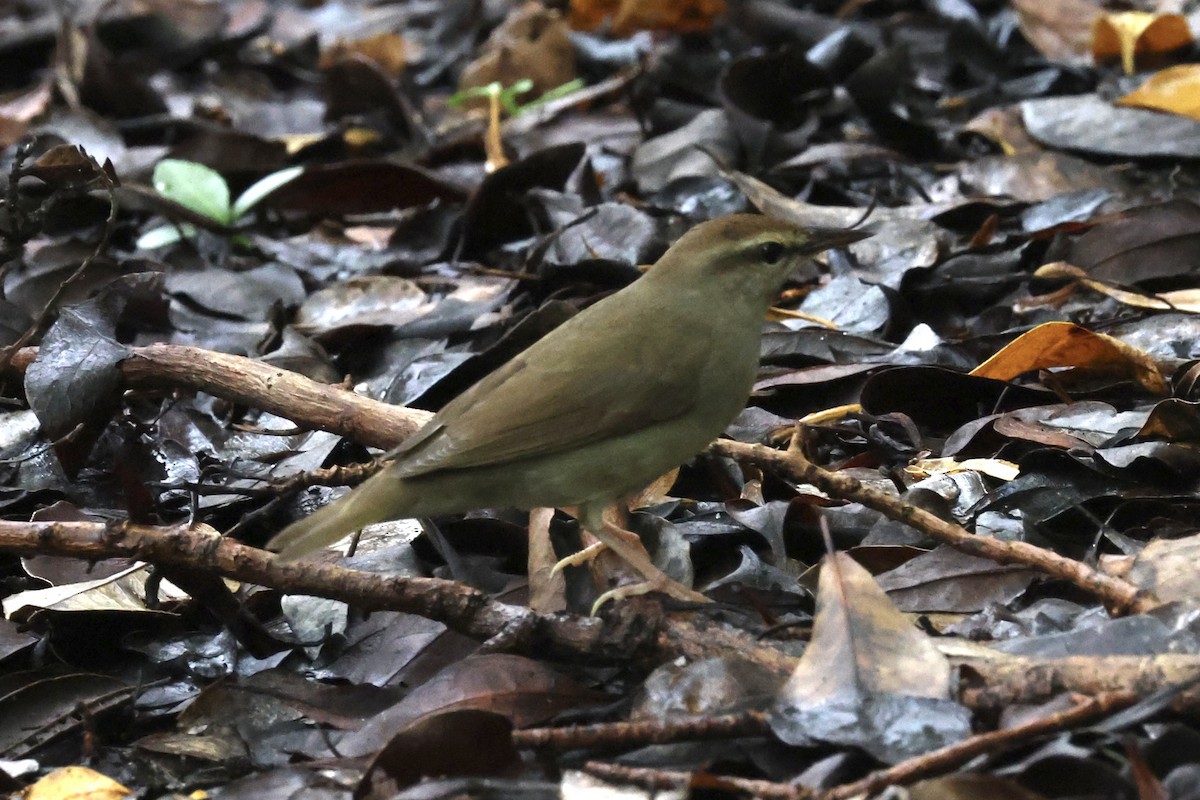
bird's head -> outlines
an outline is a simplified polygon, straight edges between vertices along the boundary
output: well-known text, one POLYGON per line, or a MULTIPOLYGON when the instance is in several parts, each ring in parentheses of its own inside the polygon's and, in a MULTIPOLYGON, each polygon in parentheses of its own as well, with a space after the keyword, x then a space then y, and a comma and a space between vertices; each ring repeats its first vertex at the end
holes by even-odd
POLYGON ((738 296, 771 302, 787 278, 810 257, 827 249, 846 245, 868 237, 870 232, 851 229, 807 228, 766 216, 746 214, 736 214, 708 221, 692 228, 650 270, 650 274, 684 287, 702 283, 709 292, 722 288, 730 293, 729 299, 738 296))

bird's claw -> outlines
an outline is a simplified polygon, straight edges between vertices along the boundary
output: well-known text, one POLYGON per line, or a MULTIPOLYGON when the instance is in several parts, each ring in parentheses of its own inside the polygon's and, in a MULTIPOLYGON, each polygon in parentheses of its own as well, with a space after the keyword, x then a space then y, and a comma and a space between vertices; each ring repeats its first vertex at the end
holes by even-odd
POLYGON ((558 561, 551 569, 550 576, 553 577, 567 567, 579 567, 586 564, 595 558, 608 547, 604 542, 597 542, 582 549, 577 552, 558 561))
POLYGON ((645 594, 658 591, 680 601, 696 603, 706 603, 710 602, 708 598, 702 594, 686 587, 661 572, 658 577, 653 578, 637 583, 620 586, 605 592, 598 597, 591 609, 591 613, 594 617, 607 602, 645 594))

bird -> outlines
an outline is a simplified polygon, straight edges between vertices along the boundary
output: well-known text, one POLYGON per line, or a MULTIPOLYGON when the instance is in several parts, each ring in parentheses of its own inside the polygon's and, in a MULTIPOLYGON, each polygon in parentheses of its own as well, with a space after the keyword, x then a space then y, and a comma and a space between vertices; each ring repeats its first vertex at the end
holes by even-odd
POLYGON ((445 405, 429 422, 387 455, 392 462, 356 489, 278 532, 265 546, 286 560, 305 556, 369 524, 397 518, 433 517, 481 509, 554 507, 568 510, 587 531, 634 568, 643 582, 604 594, 595 607, 612 598, 658 590, 683 601, 706 601, 705 596, 670 579, 654 565, 635 535, 604 519, 604 508, 633 494, 706 448, 744 407, 757 373, 763 320, 785 282, 806 257, 868 237, 863 229, 808 228, 762 214, 732 214, 696 224, 635 281, 579 312, 445 405))

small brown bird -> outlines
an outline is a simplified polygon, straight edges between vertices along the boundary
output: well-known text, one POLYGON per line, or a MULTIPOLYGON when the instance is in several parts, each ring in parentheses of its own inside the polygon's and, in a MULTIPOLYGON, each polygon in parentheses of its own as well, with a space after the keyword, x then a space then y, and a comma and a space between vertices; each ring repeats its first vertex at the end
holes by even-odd
POLYGON ((395 461, 348 495, 287 527, 267 544, 286 558, 300 557, 368 524, 393 518, 435 516, 489 507, 572 507, 581 524, 645 578, 645 583, 619 590, 622 596, 656 589, 690 601, 705 598, 671 580, 654 566, 634 535, 602 519, 605 506, 638 490, 709 445, 743 408, 756 374, 763 318, 787 278, 805 257, 867 237, 869 233, 845 229, 804 229, 763 215, 732 215, 698 225, 682 237, 637 281, 580 312, 445 406, 430 422, 390 454, 395 461))

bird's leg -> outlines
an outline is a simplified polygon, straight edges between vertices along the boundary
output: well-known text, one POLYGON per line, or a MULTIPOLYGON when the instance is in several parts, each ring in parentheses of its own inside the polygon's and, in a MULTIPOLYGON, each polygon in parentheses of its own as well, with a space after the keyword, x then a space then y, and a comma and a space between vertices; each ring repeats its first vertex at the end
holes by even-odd
MULTIPOLYGON (((601 527, 603 512, 595 512, 591 507, 577 506, 563 507, 563 510, 578 520, 584 533, 589 535, 584 540, 594 538, 598 540, 588 544, 578 551, 558 561, 551 569, 551 577, 568 567, 580 567, 588 564, 609 548, 605 543, 595 536, 593 530, 601 527)), ((627 537, 633 546, 640 548, 644 551, 644 546, 637 535, 618 526, 613 526, 627 537)), ((620 511, 620 505, 613 504, 613 511, 620 511)))
POLYGON ((605 520, 602 525, 590 532, 646 580, 642 582, 618 587, 604 593, 597 599, 592 608, 593 614, 608 601, 659 591, 682 601, 706 603, 710 601, 704 595, 680 584, 654 565, 645 548, 636 535, 605 520))
POLYGON ((597 541, 562 559, 555 563, 551 570, 551 576, 555 575, 567 567, 579 567, 585 565, 603 552, 608 547, 601 541, 597 541))
POLYGON ((582 528, 600 541, 558 562, 553 569, 555 573, 566 566, 577 566, 590 560, 606 549, 610 550, 643 578, 643 582, 618 587, 602 594, 592 608, 593 614, 605 603, 611 600, 658 591, 680 600, 691 602, 709 602, 705 596, 688 588, 671 578, 656 566, 637 535, 611 522, 604 517, 604 505, 586 504, 568 510, 580 521, 582 528))

